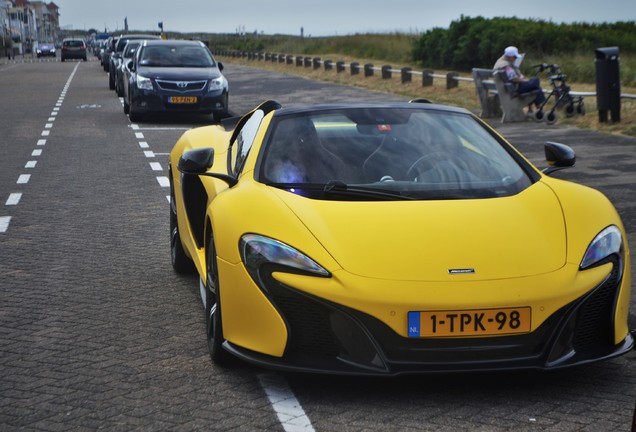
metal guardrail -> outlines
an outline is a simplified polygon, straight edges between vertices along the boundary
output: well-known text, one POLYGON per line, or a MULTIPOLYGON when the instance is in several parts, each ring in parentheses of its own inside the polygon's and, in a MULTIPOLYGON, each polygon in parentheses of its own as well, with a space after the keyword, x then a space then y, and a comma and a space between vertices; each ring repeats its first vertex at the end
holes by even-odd
MULTIPOLYGON (((298 67, 311 67, 316 70, 322 68, 329 70, 335 69, 337 73, 342 73, 349 69, 351 75, 358 75, 362 73, 365 77, 375 76, 375 72, 380 72, 382 79, 392 79, 393 74, 400 74, 402 84, 412 81, 413 76, 421 77, 422 87, 433 86, 433 79, 445 79, 447 89, 457 88, 459 82, 466 82, 475 83, 473 78, 460 76, 455 72, 450 72, 444 75, 434 73, 433 70, 427 69, 420 71, 413 70, 409 67, 394 69, 390 64, 379 67, 369 63, 362 65, 358 62, 345 63, 344 61, 323 60, 318 57, 307 57, 284 54, 253 52, 229 51, 221 51, 214 53, 218 56, 222 56, 238 58, 245 58, 252 60, 284 63, 298 67)), ((596 92, 583 92, 571 91, 572 96, 585 96, 596 97, 596 92)), ((636 94, 620 94, 622 99, 636 99, 636 94)))

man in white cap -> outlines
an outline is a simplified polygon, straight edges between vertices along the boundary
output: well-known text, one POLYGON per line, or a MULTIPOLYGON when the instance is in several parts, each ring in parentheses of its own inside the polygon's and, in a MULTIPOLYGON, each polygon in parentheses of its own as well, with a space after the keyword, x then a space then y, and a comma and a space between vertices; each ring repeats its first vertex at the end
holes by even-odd
MULTIPOLYGON (((515 64, 516 59, 519 57, 519 52, 516 46, 508 46, 504 51, 504 53, 496 62, 493 69, 498 70, 503 70, 509 81, 517 84, 518 93, 524 93, 536 90, 542 90, 541 87, 539 78, 526 79, 515 64)), ((544 91, 538 91, 536 97, 533 102, 538 109, 545 99, 544 91)))

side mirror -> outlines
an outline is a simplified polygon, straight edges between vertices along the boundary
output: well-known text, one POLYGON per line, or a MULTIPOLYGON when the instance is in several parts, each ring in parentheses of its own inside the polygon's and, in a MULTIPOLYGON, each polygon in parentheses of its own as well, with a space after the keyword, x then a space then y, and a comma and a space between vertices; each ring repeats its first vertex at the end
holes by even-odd
POLYGON ((128 61, 126 65, 129 70, 133 71, 135 70, 134 66, 134 62, 135 61, 131 60, 129 61, 128 61))
POLYGON ((213 165, 214 157, 214 148, 203 148, 201 149, 196 149, 185 152, 179 160, 178 165, 179 171, 185 174, 192 175, 198 175, 206 173, 209 168, 213 165))
POLYGON ((223 63, 219 62, 217 62, 218 67, 219 71, 223 71, 224 67, 223 63))
POLYGON ((237 179, 228 175, 206 172, 212 167, 214 160, 214 148, 202 148, 188 151, 181 156, 178 163, 178 170, 186 175, 201 175, 216 178, 225 181, 231 188, 238 183, 237 179))
POLYGON ((546 162, 551 166, 543 170, 544 174, 548 175, 553 172, 574 166, 576 161, 576 155, 572 148, 564 144, 553 142, 545 142, 544 149, 546 158, 546 162))

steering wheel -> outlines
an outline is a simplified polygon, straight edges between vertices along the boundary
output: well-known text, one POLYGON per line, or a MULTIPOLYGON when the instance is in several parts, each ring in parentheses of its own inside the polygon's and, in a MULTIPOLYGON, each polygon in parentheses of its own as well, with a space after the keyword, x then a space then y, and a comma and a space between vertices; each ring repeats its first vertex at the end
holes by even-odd
POLYGON ((424 155, 419 158, 411 165, 407 171, 407 178, 412 178, 414 181, 418 176, 419 174, 430 170, 434 168, 435 164, 442 161, 448 160, 453 157, 447 153, 437 152, 432 152, 424 155))

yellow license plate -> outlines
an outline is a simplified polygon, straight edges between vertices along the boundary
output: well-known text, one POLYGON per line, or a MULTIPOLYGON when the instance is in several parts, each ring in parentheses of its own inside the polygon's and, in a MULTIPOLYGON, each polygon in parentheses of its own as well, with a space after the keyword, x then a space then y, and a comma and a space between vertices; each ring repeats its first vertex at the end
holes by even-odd
POLYGON ((408 313, 408 337, 461 337, 506 335, 531 332, 531 307, 516 307, 514 308, 486 309, 442 311, 413 311, 408 313))
POLYGON ((174 104, 193 104, 197 103, 197 97, 174 96, 168 98, 168 102, 174 104))

